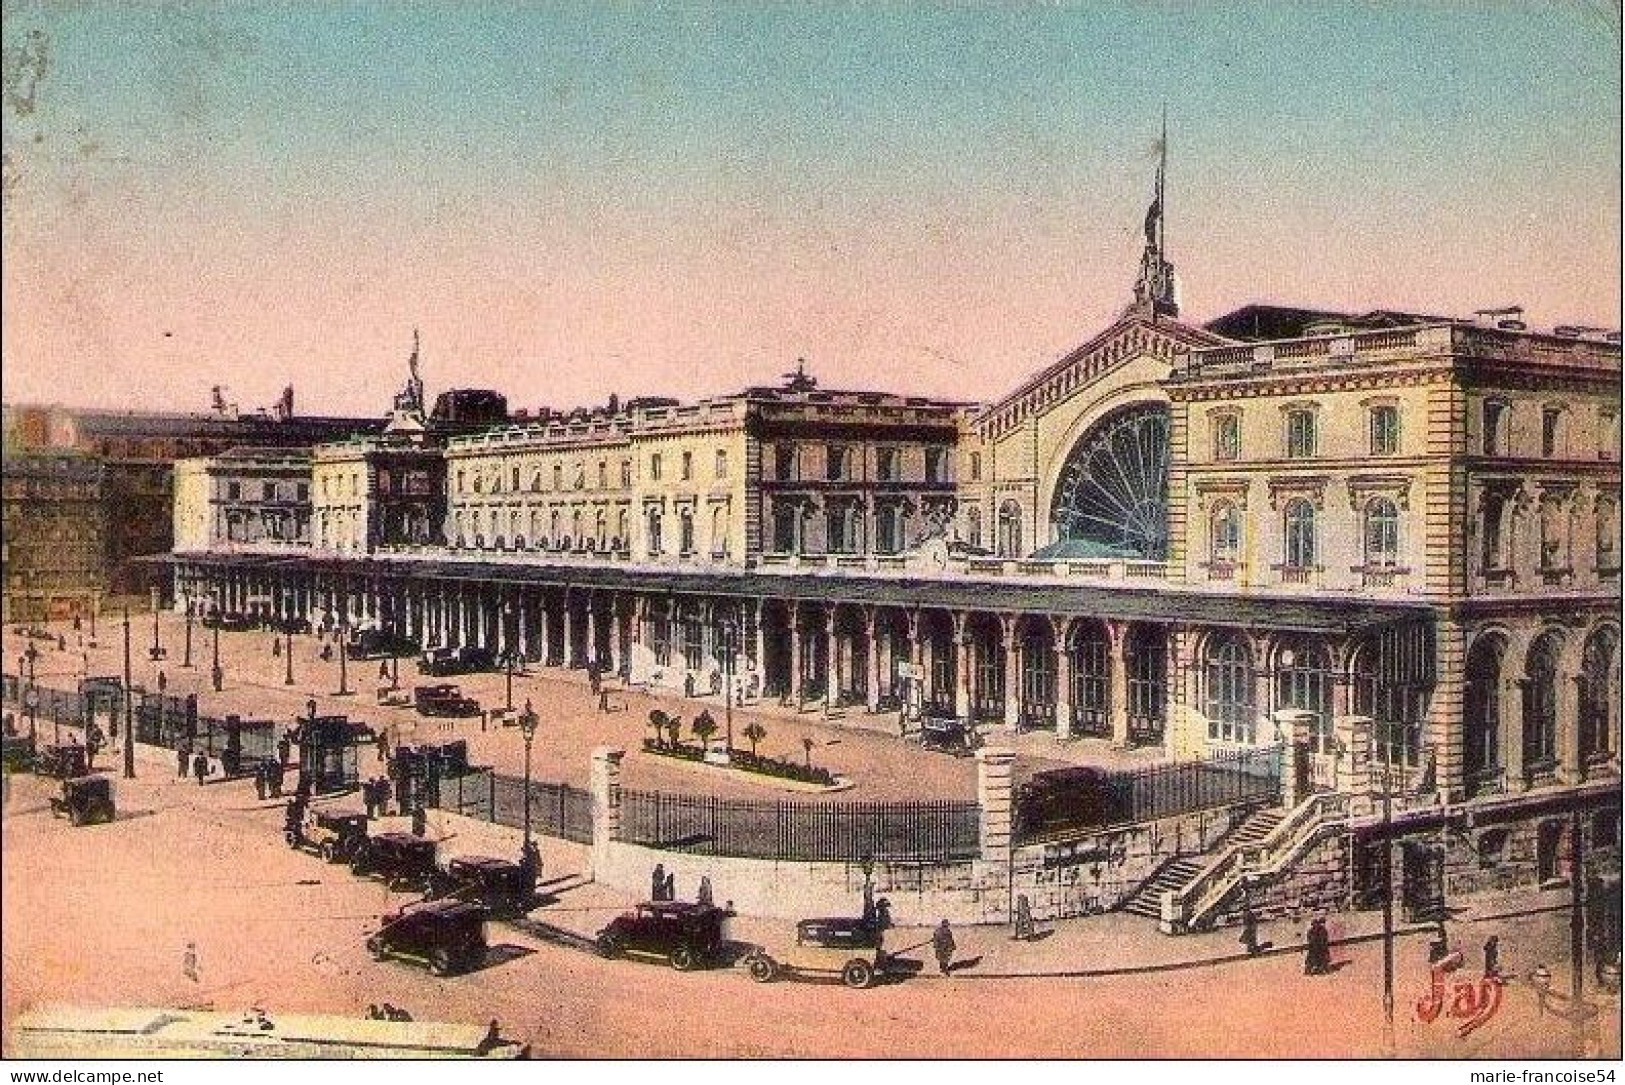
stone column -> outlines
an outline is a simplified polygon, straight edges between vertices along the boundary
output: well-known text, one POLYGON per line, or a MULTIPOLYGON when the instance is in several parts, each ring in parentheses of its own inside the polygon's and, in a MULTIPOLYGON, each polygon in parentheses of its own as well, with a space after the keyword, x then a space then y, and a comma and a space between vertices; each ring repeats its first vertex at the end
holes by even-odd
POLYGON ((970 687, 971 647, 969 629, 969 614, 957 610, 953 615, 953 636, 956 653, 954 702, 955 716, 963 720, 969 720, 972 713, 970 687))
POLYGON ((1014 732, 1019 729, 1022 705, 1021 672, 1021 662, 1018 639, 1019 616, 1012 614, 1000 615, 1001 633, 1001 644, 1004 657, 1004 725, 1006 730, 1014 732))
POLYGON ((621 673, 623 657, 623 602, 617 594, 608 592, 609 640, 609 657, 603 661, 608 671, 612 673, 621 673))
POLYGON ((1336 790, 1352 794, 1369 794, 1372 785, 1373 757, 1376 753, 1374 721, 1370 717, 1349 715, 1334 718, 1334 729, 1340 752, 1337 762, 1336 790))
MULTIPOLYGON (((866 685, 865 698, 866 710, 870 713, 878 713, 880 696, 882 647, 877 636, 878 628, 878 608, 874 606, 866 606, 864 611, 866 646, 866 685)), ((889 637, 886 647, 889 655, 890 645, 889 637)))
POLYGON ((595 592, 588 591, 585 595, 585 633, 586 641, 584 662, 589 666, 595 666, 598 661, 597 621, 596 606, 597 601, 595 592))
POLYGON ((1273 719, 1283 739, 1283 753, 1281 767, 1281 800, 1284 807, 1291 809, 1306 798, 1313 789, 1312 781, 1308 780, 1309 758, 1309 738, 1315 717, 1311 712, 1295 709, 1282 709, 1273 713, 1273 719))
POLYGON ((567 585, 563 592, 561 614, 562 652, 561 657, 562 665, 567 669, 573 666, 575 661, 574 654, 574 623, 571 602, 571 590, 567 585))
POLYGON ((610 846, 620 837, 621 797, 621 764, 625 754, 623 749, 610 746, 594 748, 591 763, 591 798, 593 815, 592 872, 594 878, 606 872, 610 846))
POLYGON ((838 702, 841 670, 840 665, 840 647, 836 629, 837 613, 836 604, 826 605, 824 627, 826 651, 825 712, 832 711, 838 702))
POLYGON ((1058 739, 1065 740, 1072 738, 1072 660, 1067 646, 1072 620, 1066 616, 1055 615, 1050 617, 1053 633, 1053 647, 1055 658, 1055 694, 1056 734, 1058 739))
POLYGON ((790 656, 789 697, 799 710, 803 700, 803 654, 801 620, 801 602, 790 602, 787 609, 789 626, 790 656))
POLYGON ((530 623, 530 599, 526 593, 520 592, 516 600, 518 631, 518 649, 523 660, 528 661, 532 658, 531 650, 532 642, 530 623))
POLYGON ((765 682, 766 673, 765 660, 765 636, 763 608, 762 600, 756 599, 751 601, 750 616, 750 627, 754 645, 754 662, 757 673, 761 676, 761 680, 765 682))
POLYGON ((1131 744, 1127 679, 1127 645, 1129 638, 1130 626, 1128 622, 1107 621, 1106 626, 1111 656, 1108 671, 1108 702, 1113 746, 1120 749, 1128 748, 1131 744))
MULTIPOLYGON (((1499 742, 1507 792, 1517 794, 1527 789, 1524 761, 1522 719, 1524 681, 1518 677, 1504 680, 1503 692, 1499 702, 1500 725, 1499 742)), ((1521 668, 1522 654, 1513 656, 1514 647, 1527 653, 1528 639, 1514 638, 1504 658, 1508 661, 1507 665, 1521 668)))
POLYGON ((980 853, 983 862, 1008 869, 1011 856, 1013 835, 1013 783, 1012 772, 1015 753, 1011 750, 985 747, 977 750, 980 853))

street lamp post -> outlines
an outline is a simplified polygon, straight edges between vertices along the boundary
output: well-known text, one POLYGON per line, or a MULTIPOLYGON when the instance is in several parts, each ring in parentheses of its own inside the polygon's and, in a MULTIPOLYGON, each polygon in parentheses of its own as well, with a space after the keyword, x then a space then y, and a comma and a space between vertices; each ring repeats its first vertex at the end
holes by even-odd
POLYGON ((730 759, 734 748, 733 723, 734 638, 735 628, 732 619, 724 619, 721 628, 723 636, 723 661, 725 704, 725 738, 727 753, 730 759))
POLYGON ((284 645, 285 673, 284 684, 289 687, 295 684, 293 668, 292 619, 288 618, 284 626, 284 645))
POLYGON ((192 599, 187 597, 185 607, 184 645, 182 667, 189 669, 193 667, 192 658, 192 634, 194 607, 192 599))
POLYGON ((348 686, 347 669, 347 626, 342 618, 335 629, 334 638, 338 648, 339 670, 339 687, 334 696, 348 696, 352 694, 348 686))
POLYGON ((129 610, 127 605, 123 612, 124 721, 123 736, 123 777, 129 779, 135 778, 134 759, 135 737, 133 731, 133 694, 131 670, 131 634, 129 610))
POLYGON ((215 622, 212 628, 212 669, 211 673, 212 687, 215 692, 221 692, 223 687, 223 671, 220 660, 220 615, 217 609, 215 613, 215 622))
POLYGON ((151 604, 153 619, 153 642, 149 653, 152 661, 157 661, 163 658, 164 654, 160 639, 160 626, 161 588, 157 585, 153 585, 150 589, 151 604))
POLYGON ((1394 1050, 1394 995, 1395 973, 1394 946, 1392 781, 1391 777, 1392 759, 1392 713, 1388 712, 1379 724, 1380 738, 1383 748, 1383 844, 1382 851, 1383 873, 1383 1000, 1386 1038, 1390 1055, 1394 1050))
POLYGON ((513 711, 514 654, 511 649, 504 654, 505 666, 505 709, 508 713, 513 711))
POLYGON ((519 718, 519 724, 524 744, 524 783, 523 850, 521 865, 524 875, 524 886, 527 896, 534 891, 536 864, 531 821, 531 763, 532 745, 539 721, 531 703, 528 699, 519 718))

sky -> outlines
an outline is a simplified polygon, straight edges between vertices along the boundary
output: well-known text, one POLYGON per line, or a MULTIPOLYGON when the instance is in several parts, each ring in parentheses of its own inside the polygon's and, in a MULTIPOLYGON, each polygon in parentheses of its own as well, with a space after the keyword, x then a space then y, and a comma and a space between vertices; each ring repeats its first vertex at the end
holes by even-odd
POLYGON ((497 387, 515 407, 567 407, 650 393, 692 398, 775 381, 801 358, 824 384, 990 401, 1104 327, 1131 298, 1162 110, 1169 126, 1167 236, 1187 319, 1202 321, 1256 300, 1337 309, 1392 307, 1451 314, 1521 303, 1533 324, 1620 325, 1620 44, 1617 0, 1196 3, 630 2, 4 2, 3 394, 6 401, 203 410, 215 384, 245 408, 268 405, 292 383, 301 413, 382 414, 402 382, 415 327, 428 387, 497 387))

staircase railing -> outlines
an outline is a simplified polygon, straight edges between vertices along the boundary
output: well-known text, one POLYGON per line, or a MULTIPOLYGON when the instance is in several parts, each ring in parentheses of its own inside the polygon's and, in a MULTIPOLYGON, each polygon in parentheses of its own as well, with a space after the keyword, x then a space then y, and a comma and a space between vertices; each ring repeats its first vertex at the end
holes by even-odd
POLYGON ((1287 868, 1321 837, 1323 830, 1348 818, 1351 796, 1338 792, 1316 792, 1293 809, 1264 837, 1255 843, 1232 844, 1181 889, 1164 894, 1160 927, 1166 933, 1179 933, 1201 925, 1244 880, 1272 876, 1287 868))

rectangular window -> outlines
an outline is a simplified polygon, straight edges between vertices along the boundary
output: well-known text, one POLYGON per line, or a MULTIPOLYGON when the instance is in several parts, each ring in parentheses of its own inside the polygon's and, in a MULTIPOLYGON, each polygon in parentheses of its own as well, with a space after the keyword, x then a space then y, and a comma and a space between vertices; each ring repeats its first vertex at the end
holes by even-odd
POLYGON ((1299 459, 1315 457, 1316 452, 1316 423, 1315 412, 1307 409, 1289 410, 1287 417, 1286 452, 1287 458, 1299 459))
POLYGON ((657 453, 651 456, 650 465, 650 469, 651 479, 656 482, 661 481, 661 455, 657 453))
POLYGON ((598 488, 601 490, 608 488, 607 461, 600 461, 598 465, 598 488))
POLYGON ((715 478, 719 480, 726 479, 728 475, 728 458, 727 451, 719 449, 715 455, 715 467, 714 474, 715 478))
POLYGON ((843 481, 847 476, 847 450, 840 446, 832 445, 827 447, 827 466, 826 477, 828 481, 843 481))
POLYGON ((305 502, 309 500, 309 483, 299 482, 296 488, 296 497, 299 502, 305 502))
POLYGON ((1399 409, 1388 404, 1371 408, 1369 419, 1369 447, 1371 455, 1393 455, 1399 453, 1399 409))
POLYGON ((628 490, 632 484, 632 464, 630 460, 623 460, 621 466, 621 487, 628 490))
POLYGON ((1542 410, 1542 456, 1550 458, 1559 455, 1562 415, 1561 408, 1547 407, 1542 410))
POLYGON ((1505 439, 1505 426, 1506 404, 1496 401, 1484 402, 1482 413, 1482 446, 1484 455, 1500 455, 1504 453, 1505 439))
POLYGON ((681 455, 681 477, 682 481, 690 481, 693 476, 692 452, 684 451, 681 455))
POLYGON ((978 452, 971 452, 969 467, 971 481, 980 481, 982 477, 982 465, 981 454, 978 452))
POLYGON ((227 496, 228 500, 239 500, 241 496, 241 487, 239 482, 235 481, 230 481, 227 485, 227 496))
POLYGON ((274 501, 277 497, 277 488, 275 482, 262 482, 262 499, 265 501, 274 501))
POLYGON ((947 453, 945 449, 939 448, 926 448, 925 453, 926 482, 941 483, 947 481, 946 472, 947 453))
POLYGON ((775 449, 775 477, 781 481, 794 481, 797 477, 797 463, 796 450, 793 445, 778 445, 775 449))
POLYGON ((878 481, 895 481, 897 477, 897 450, 888 448, 879 448, 877 452, 877 462, 876 476, 878 481))
POLYGON ((1239 418, 1233 414, 1221 414, 1213 418, 1213 458, 1218 461, 1232 461, 1239 458, 1239 445, 1240 441, 1239 418))

